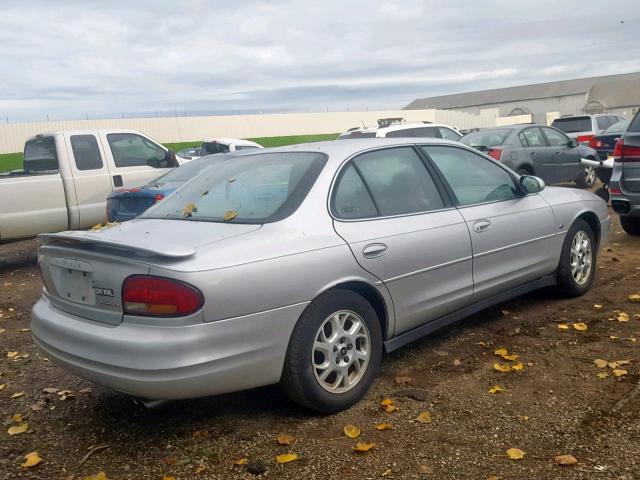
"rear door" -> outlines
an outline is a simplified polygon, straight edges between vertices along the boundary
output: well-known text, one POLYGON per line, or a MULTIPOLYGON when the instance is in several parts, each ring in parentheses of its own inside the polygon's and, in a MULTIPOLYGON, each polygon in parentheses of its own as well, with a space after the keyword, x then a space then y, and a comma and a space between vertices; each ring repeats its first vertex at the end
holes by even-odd
POLYGON ((558 248, 555 223, 552 210, 539 194, 522 196, 517 190, 515 181, 510 172, 500 164, 463 147, 443 146, 422 146, 445 180, 466 223, 471 237, 473 256, 474 299, 478 300, 495 295, 505 290, 542 277, 553 272, 557 265, 558 248))
POLYGON ((534 175, 540 176, 548 183, 553 183, 559 181, 560 177, 555 167, 555 149, 553 152, 539 127, 532 127, 525 129, 519 133, 519 140, 522 145, 532 167, 534 175))
POLYGON ((106 155, 113 187, 123 187, 127 188, 144 185, 149 181, 165 173, 177 165, 168 150, 146 137, 137 133, 129 132, 121 132, 117 133, 109 133, 101 136, 103 148, 106 155))
POLYGON ((332 193, 331 204, 335 230, 349 245, 358 263, 386 284, 393 299, 396 318, 396 335, 469 304, 472 295, 471 242, 463 217, 451 204, 433 173, 427 167, 414 147, 404 146, 373 150, 360 154, 348 162, 340 172, 332 193))
POLYGON ((640 113, 638 113, 629 126, 627 131, 622 137, 624 144, 624 161, 622 164, 622 190, 634 193, 640 192, 640 113))
POLYGON ((98 131, 79 134, 65 134, 65 141, 70 160, 71 171, 74 178, 75 192, 77 206, 73 207, 77 211, 78 227, 82 228, 91 226, 106 220, 106 199, 112 189, 112 184, 109 170, 104 159, 104 153, 98 135, 98 131))

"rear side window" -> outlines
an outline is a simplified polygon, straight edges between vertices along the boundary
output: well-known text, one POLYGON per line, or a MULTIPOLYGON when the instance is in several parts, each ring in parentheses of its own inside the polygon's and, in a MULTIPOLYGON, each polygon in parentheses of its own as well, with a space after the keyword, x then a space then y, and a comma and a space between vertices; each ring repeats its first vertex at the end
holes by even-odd
POLYGON ((338 180, 333 199, 333 209, 338 218, 351 219, 368 218, 377 216, 377 211, 372 199, 362 179, 351 163, 343 172, 338 180))
POLYGON ((444 208, 444 203, 436 186, 425 166, 412 148, 400 147, 368 152, 358 156, 353 161, 373 199, 375 205, 379 214, 383 216, 389 216, 431 211, 444 208))
POLYGON ((603 116, 599 117, 596 117, 596 121, 598 128, 602 130, 606 129, 610 126, 616 121, 616 117, 612 116, 603 116))
POLYGON ((155 168, 165 168, 178 166, 171 161, 167 151, 140 135, 128 133, 120 133, 116 134, 108 134, 107 137, 116 167, 149 166, 155 168))
POLYGON ((436 131, 435 127, 419 127, 415 128, 406 128, 398 130, 394 130, 389 132, 385 135, 388 138, 409 138, 413 137, 424 138, 439 138, 440 136, 436 131))
POLYGON ((73 135, 69 138, 71 144, 76 166, 80 170, 86 170, 101 169, 103 164, 97 141, 94 135, 73 135))
POLYGON ((422 146, 424 150, 434 163, 450 186, 460 206, 491 202, 508 200, 518 197, 513 178, 507 171, 493 162, 477 154, 462 148, 443 146, 422 146))
POLYGON ((24 152, 23 168, 25 174, 40 174, 53 173, 58 171, 59 166, 56 146, 54 137, 48 136, 27 141, 25 145, 24 152))
POLYGON ((544 132, 551 146, 566 146, 570 140, 566 136, 555 130, 550 128, 544 128, 544 132))
POLYGON ((440 134, 444 139, 456 141, 460 139, 461 135, 453 130, 449 128, 443 127, 437 127, 440 134))
POLYGON ((526 147, 543 147, 547 145, 542 134, 539 128, 529 128, 520 133, 520 139, 522 144, 526 147), (524 142, 522 141, 524 137, 524 142))
POLYGON ((579 132, 592 131, 592 125, 590 117, 584 116, 586 117, 569 117, 557 119, 553 121, 552 126, 566 133, 574 133, 579 132))

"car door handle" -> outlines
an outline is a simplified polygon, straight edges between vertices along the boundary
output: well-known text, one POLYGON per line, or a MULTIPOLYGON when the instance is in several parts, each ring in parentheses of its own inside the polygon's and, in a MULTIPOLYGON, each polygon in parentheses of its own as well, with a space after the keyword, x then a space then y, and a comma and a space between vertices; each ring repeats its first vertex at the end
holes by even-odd
POLYGON ((475 222, 473 225, 473 230, 477 233, 481 233, 486 231, 490 229, 492 225, 492 223, 488 220, 482 220, 475 222))
POLYGON ((529 153, 531 154, 530 155, 534 156, 537 154, 535 153, 537 152, 533 151, 529 153))
POLYGON ((123 186, 123 182, 122 177, 121 175, 114 175, 113 178, 113 183, 115 187, 121 187, 123 186))
POLYGON ((366 245, 362 250, 362 253, 365 258, 375 258, 380 256, 386 253, 387 249, 387 245, 382 243, 375 243, 366 245))

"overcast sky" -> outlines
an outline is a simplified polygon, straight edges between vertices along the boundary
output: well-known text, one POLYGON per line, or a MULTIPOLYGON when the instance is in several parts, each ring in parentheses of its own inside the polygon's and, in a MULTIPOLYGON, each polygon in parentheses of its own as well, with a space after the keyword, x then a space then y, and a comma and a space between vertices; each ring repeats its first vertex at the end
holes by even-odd
POLYGON ((187 111, 331 110, 402 107, 415 98, 505 86, 640 70, 640 0, 577 1, 561 0, 453 1, 370 1, 326 0, 310 2, 175 0, 94 1, 90 0, 0 0, 0 118, 12 121, 90 117, 146 112, 187 111))

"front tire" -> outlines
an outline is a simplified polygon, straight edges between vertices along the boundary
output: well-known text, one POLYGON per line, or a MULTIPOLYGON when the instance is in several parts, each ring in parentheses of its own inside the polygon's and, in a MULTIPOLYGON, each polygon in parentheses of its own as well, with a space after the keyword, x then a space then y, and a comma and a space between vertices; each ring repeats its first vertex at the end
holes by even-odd
POLYGON ((640 235, 640 217, 624 216, 620 216, 620 220, 622 228, 630 235, 640 235))
POLYGON ((563 244, 560 261, 556 274, 557 283, 561 292, 567 296, 573 297, 582 295, 589 290, 594 280, 597 250, 594 232, 590 226, 585 220, 577 219, 568 231, 563 244))
POLYGON ((333 413, 346 409, 361 399, 371 386, 379 371, 382 352, 382 334, 378 316, 370 304, 360 295, 349 290, 336 289, 319 296, 304 311, 295 327, 290 339, 280 384, 286 394, 295 402, 309 409, 323 413, 333 413))
POLYGON ((590 166, 586 166, 582 172, 580 173, 575 182, 581 188, 591 188, 595 183, 597 175, 594 167, 590 166))

